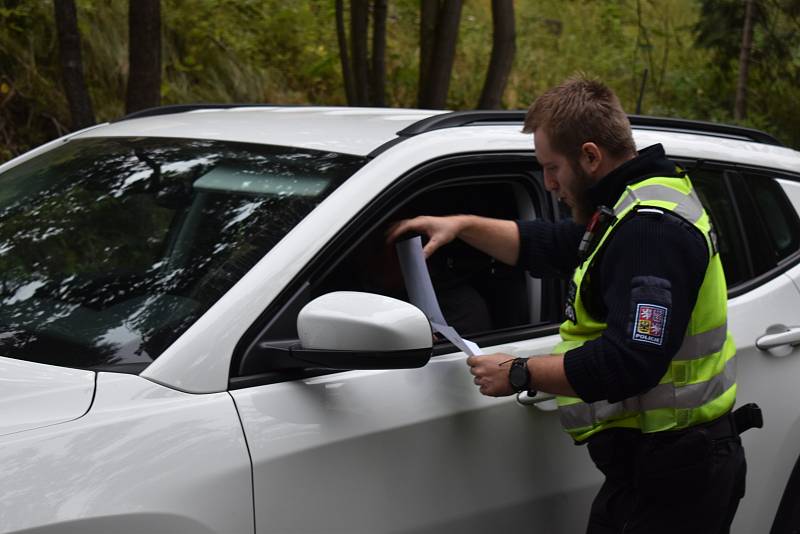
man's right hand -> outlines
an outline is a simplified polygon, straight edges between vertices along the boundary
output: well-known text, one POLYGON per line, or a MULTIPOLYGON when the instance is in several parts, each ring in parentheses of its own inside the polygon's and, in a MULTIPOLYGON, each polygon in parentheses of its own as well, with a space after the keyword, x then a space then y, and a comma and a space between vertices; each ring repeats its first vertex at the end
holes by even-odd
POLYGON ((417 233, 425 236, 429 239, 423 249, 424 256, 428 258, 439 248, 457 238, 462 228, 462 215, 441 217, 427 216, 420 216, 410 219, 401 220, 391 225, 386 234, 387 243, 392 243, 404 234, 411 233, 417 233))
POLYGON ((386 234, 388 243, 394 242, 405 233, 417 233, 427 236, 429 240, 423 249, 426 259, 439 248, 457 238, 508 265, 516 265, 518 260, 520 241, 517 224, 511 220, 494 219, 462 214, 441 217, 421 216, 400 221, 390 226, 386 234))

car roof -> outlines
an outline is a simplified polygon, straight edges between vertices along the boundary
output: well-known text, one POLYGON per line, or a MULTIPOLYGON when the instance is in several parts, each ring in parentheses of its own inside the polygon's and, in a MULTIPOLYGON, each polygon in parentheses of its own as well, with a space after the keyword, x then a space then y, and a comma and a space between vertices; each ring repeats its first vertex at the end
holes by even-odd
MULTIPOLYGON (((455 112, 412 109, 218 104, 165 106, 141 111, 119 120, 75 134, 73 138, 106 137, 154 137, 206 139, 289 146, 363 156, 376 155, 399 141, 420 135, 435 135, 478 126, 505 127, 519 133, 525 111, 477 111, 455 112)), ((656 143, 663 143, 669 156, 724 161, 800 172, 800 152, 782 147, 776 139, 763 132, 743 127, 670 118, 630 116, 635 140, 639 148, 656 143)))
POLYGON ((733 163, 738 165, 776 169, 794 173, 800 173, 800 152, 788 148, 749 141, 711 136, 700 133, 670 132, 657 131, 650 129, 639 130, 634 127, 633 134, 635 143, 639 149, 659 143, 663 145, 667 156, 673 159, 686 159, 711 162, 733 163))
MULTIPOLYGON (((74 137, 143 137, 194 138, 289 146, 364 156, 397 137, 397 132, 429 117, 447 111, 382 108, 239 106, 226 108, 213 107, 194 109, 177 113, 136 115, 79 134, 74 137)), ((171 111, 168 106, 164 111, 171 111)))

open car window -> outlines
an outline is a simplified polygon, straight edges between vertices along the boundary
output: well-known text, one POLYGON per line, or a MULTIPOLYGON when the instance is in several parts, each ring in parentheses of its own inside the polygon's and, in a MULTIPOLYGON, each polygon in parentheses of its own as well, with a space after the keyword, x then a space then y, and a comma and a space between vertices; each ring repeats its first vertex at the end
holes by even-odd
MULTIPOLYGON (((533 163, 528 159, 513 166, 514 172, 503 173, 503 165, 487 166, 485 173, 476 173, 472 166, 457 172, 446 172, 432 176, 426 187, 408 188, 396 194, 397 202, 388 202, 392 207, 386 212, 373 216, 375 222, 366 227, 342 254, 338 248, 323 266, 311 269, 304 283, 274 316, 267 314, 268 325, 253 337, 261 343, 297 343, 296 319, 301 308, 316 297, 336 291, 356 291, 380 294, 409 301, 394 245, 386 242, 386 232, 393 222, 419 215, 443 216, 457 214, 471 214, 509 220, 553 217, 550 196, 545 193, 533 163)), ((530 335, 531 328, 549 327, 559 322, 561 314, 562 288, 560 281, 535 279, 524 270, 501 263, 457 239, 441 248, 426 262, 444 318, 463 336, 485 345, 530 335)), ((268 363, 243 346, 239 361, 234 357, 233 377, 270 372, 268 363)), ((449 343, 439 340, 445 353, 449 343)))
MULTIPOLYGON (((385 295, 408 301, 407 294, 394 245, 385 242, 385 233, 393 222, 419 215, 443 216, 464 213, 507 219, 529 218, 534 215, 530 198, 521 185, 508 181, 496 181, 492 183, 474 183, 439 188, 416 197, 397 210, 379 226, 372 229, 366 238, 327 276, 315 284, 311 292, 311 298, 337 290, 362 291, 385 295)), ((503 264, 462 242, 457 240, 442 247, 428 259, 427 265, 440 306, 446 320, 464 336, 473 336, 538 321, 538 292, 535 297, 533 285, 526 273, 503 264)))

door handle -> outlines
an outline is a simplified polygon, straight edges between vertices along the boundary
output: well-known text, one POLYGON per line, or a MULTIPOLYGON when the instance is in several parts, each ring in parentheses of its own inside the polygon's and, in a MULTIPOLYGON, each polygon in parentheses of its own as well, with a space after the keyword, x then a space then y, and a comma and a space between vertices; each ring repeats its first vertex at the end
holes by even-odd
POLYGON ((769 328, 766 333, 756 340, 756 348, 763 350, 767 350, 787 345, 792 346, 800 344, 800 327, 788 327, 781 325, 776 325, 769 328))
POLYGON ((527 391, 522 391, 516 395, 516 399, 519 404, 523 406, 535 406, 544 411, 552 411, 557 407, 552 404, 547 402, 555 399, 555 396, 551 394, 540 392, 533 396, 529 396, 527 391))

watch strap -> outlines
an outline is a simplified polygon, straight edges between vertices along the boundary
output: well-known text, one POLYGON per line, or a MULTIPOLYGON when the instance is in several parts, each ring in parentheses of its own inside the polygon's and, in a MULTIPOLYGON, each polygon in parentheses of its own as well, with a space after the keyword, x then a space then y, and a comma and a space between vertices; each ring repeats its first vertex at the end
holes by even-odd
POLYGON ((529 388, 528 387, 530 382, 530 376, 527 367, 527 362, 528 358, 515 358, 509 370, 509 381, 514 391, 518 393, 529 388))

